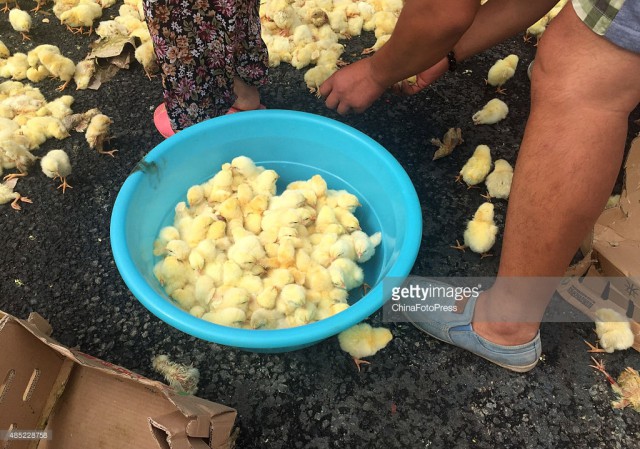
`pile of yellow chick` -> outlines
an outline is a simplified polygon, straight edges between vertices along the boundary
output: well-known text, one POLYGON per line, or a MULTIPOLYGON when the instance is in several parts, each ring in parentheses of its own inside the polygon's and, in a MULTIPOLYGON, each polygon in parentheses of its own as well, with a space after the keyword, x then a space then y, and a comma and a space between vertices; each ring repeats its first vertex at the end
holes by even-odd
POLYGON ((374 31, 378 42, 364 53, 376 51, 388 40, 395 26, 404 2, 403 0, 365 0, 361 1, 343 0, 265 0, 260 7, 260 14, 262 26, 262 37, 268 49, 270 66, 275 67, 282 62, 289 63, 298 70, 311 65, 315 66, 306 72, 304 78, 308 88, 313 91, 333 73, 337 70, 344 47, 339 41, 360 35, 362 31, 374 31))
MULTIPOLYGON (((75 99, 69 95, 63 95, 51 101, 47 100, 38 88, 16 81, 0 82, 0 176, 6 170, 16 169, 19 173, 10 173, 4 177, 5 182, 0 185, 0 204, 11 202, 13 208, 19 210, 18 201, 31 202, 15 191, 17 179, 28 174, 30 167, 38 158, 32 153, 48 140, 54 138, 60 140, 69 137, 71 130, 82 131, 90 148, 102 153, 112 153, 102 149, 103 143, 109 137, 112 120, 95 108, 82 113, 74 114, 71 107, 75 99)), ((71 165, 67 154, 62 150, 53 150, 42 158, 41 163, 42 171, 47 177, 60 180, 63 191, 69 186, 65 179, 71 172, 71 165)))
MULTIPOLYGON (((27 54, 18 52, 12 55, 4 44, 0 41, 0 76, 17 80, 29 79, 32 83, 37 83, 49 77, 59 78, 65 83, 58 89, 63 90, 73 78, 77 89, 87 89, 97 69, 96 57, 89 57, 77 63, 63 55, 57 46, 47 44, 38 46, 27 54)), ((136 47, 134 55, 149 77, 158 70, 157 62, 148 28, 145 21, 142 0, 125 0, 118 10, 118 15, 112 19, 99 22, 95 32, 100 38, 97 42, 104 46, 107 41, 120 42, 127 39, 136 47)), ((95 22, 102 17, 103 9, 114 5, 117 0, 54 0, 53 11, 57 18, 73 32, 82 32, 86 27, 91 34, 95 22)), ((27 34, 33 25, 32 20, 27 11, 12 9, 10 13, 10 21, 14 30, 22 33, 25 39, 30 39, 27 34)))
POLYGON ((174 224, 162 228, 154 244, 154 255, 162 257, 154 267, 154 273, 166 292, 180 307, 196 317, 221 325, 254 329, 274 329, 298 326, 329 317, 348 308, 348 291, 364 285, 364 275, 360 265, 372 257, 381 240, 380 231, 370 236, 363 232, 354 213, 360 202, 356 196, 344 190, 328 190, 326 181, 318 174, 305 181, 292 181, 280 195, 276 195, 276 182, 279 176, 276 172, 257 165, 248 157, 240 156, 227 163, 211 179, 188 189, 187 200, 176 204, 174 224))

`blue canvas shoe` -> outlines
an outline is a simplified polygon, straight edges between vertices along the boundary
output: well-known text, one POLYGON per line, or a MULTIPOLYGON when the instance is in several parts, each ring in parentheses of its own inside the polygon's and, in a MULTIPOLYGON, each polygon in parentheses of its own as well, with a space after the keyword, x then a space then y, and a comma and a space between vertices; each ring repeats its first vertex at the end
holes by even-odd
MULTIPOLYGON (((457 301, 452 297, 430 298, 430 305, 439 307, 432 307, 427 310, 425 307, 402 311, 414 326, 433 337, 444 342, 463 348, 504 368, 517 372, 527 372, 535 367, 541 355, 541 343, 539 331, 533 340, 525 344, 514 346, 506 346, 493 343, 480 336, 474 331, 471 323, 473 316, 477 297, 471 297, 466 301, 457 301), (443 310, 453 310, 457 310, 453 312, 443 310)), ((436 283, 440 285, 446 284, 436 283)))

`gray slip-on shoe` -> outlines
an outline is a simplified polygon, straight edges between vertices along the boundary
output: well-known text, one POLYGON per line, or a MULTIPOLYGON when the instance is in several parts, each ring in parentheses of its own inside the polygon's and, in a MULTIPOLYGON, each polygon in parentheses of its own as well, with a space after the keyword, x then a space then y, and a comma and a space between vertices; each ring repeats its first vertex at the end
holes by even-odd
MULTIPOLYGON (((471 323, 476 302, 477 296, 472 296, 466 301, 457 301, 452 297, 439 297, 430 299, 431 307, 404 308, 403 312, 412 324, 422 331, 439 340, 465 349, 502 367, 517 372, 527 372, 534 368, 538 362, 541 355, 541 343, 539 331, 532 341, 524 344, 513 346, 506 346, 493 343, 480 336, 474 331, 471 323)), ((439 285, 447 285, 441 283, 435 282, 439 285)))

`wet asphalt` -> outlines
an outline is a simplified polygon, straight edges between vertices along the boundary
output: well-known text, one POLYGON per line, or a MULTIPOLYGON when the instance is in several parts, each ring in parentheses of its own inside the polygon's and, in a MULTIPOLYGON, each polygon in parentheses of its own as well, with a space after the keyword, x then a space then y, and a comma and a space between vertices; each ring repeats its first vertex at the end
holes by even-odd
MULTIPOLYGON (((160 79, 148 80, 136 62, 98 90, 72 91, 74 113, 97 107, 114 120, 111 148, 119 149, 115 159, 90 150, 79 132, 62 141, 47 141, 36 154, 63 147, 73 160, 72 189, 63 194, 35 165, 16 190, 35 201, 18 212, 5 205, 0 207, 0 309, 23 319, 34 310, 49 320, 59 342, 161 381, 151 367, 151 356, 163 353, 180 362, 195 365, 201 372, 198 396, 236 408, 240 430, 237 448, 468 448, 521 447, 633 448, 640 438, 640 415, 632 410, 613 410, 609 402, 616 397, 601 375, 593 372, 583 339, 595 340, 592 323, 544 323, 541 330, 544 357, 534 370, 525 375, 508 372, 466 352, 426 337, 406 323, 383 323, 379 312, 367 321, 389 327, 395 337, 360 373, 334 337, 299 351, 277 354, 256 354, 199 340, 168 326, 147 311, 126 288, 112 258, 109 234, 110 214, 120 187, 138 161, 162 140, 152 124, 152 110, 161 100, 160 79)), ((267 108, 306 111, 339 120, 375 138, 397 158, 412 179, 423 207, 423 240, 412 274, 423 276, 491 276, 496 273, 500 254, 500 237, 491 259, 449 248, 461 237, 466 223, 482 200, 479 191, 469 191, 452 179, 478 143, 490 144, 494 155, 514 162, 529 110, 529 84, 525 68, 534 57, 536 49, 518 36, 460 65, 458 73, 450 74, 416 96, 404 98, 386 94, 364 114, 341 117, 325 108, 322 102, 306 90, 302 73, 285 64, 271 70, 271 84, 261 90, 267 108), (522 58, 515 76, 506 86, 510 115, 497 125, 473 127, 470 116, 495 95, 482 81, 493 61, 514 52, 522 58), (431 137, 440 137, 451 127, 461 127, 465 143, 446 159, 432 161, 431 137)), ((8 30, 7 15, 1 14, 2 41, 13 51, 25 51, 40 43, 54 43, 76 61, 85 56, 92 38, 69 34, 54 20, 36 25, 28 42, 8 30)), ((640 354, 631 350, 604 356, 608 370, 616 376, 626 366, 640 367, 640 354)), ((354 61, 375 39, 371 34, 349 40, 343 60, 354 61)), ((47 80, 37 85, 48 99, 55 98, 58 81, 47 80)), ((506 202, 496 203, 496 223, 503 230, 506 202)), ((630 120, 629 141, 640 129, 632 121, 640 116, 637 109, 630 120)), ((558 308, 565 305, 555 297, 558 308)))

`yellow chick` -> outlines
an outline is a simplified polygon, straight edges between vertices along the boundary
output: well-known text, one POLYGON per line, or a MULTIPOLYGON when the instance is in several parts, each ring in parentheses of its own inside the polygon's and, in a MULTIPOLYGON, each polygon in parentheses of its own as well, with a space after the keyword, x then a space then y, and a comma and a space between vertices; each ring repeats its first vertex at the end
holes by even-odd
POLYGON ((391 341, 393 337, 390 331, 385 328, 374 328, 370 325, 366 323, 360 323, 338 334, 338 338, 341 349, 351 355, 359 371, 362 364, 371 364, 367 361, 361 358, 374 355, 383 348, 391 341))
POLYGON ((503 94, 506 92, 502 87, 508 80, 514 76, 517 65, 519 61, 519 57, 515 54, 511 54, 506 57, 495 62, 493 66, 489 70, 487 78, 485 81, 490 85, 496 87, 498 93, 503 94))
POLYGON ((193 270, 202 271, 207 263, 214 262, 219 257, 220 253, 214 241, 210 239, 206 238, 199 242, 191 251, 189 255, 189 262, 193 270))
POLYGON ((1 73, 2 77, 8 78, 10 77, 15 80, 24 80, 27 76, 27 71, 29 67, 27 55, 19 52, 15 53, 6 60, 5 64, 1 73))
POLYGON ((362 285, 364 281, 364 273, 361 267, 351 260, 346 258, 339 258, 332 262, 328 269, 334 286, 348 291, 353 289, 362 285))
POLYGON ((233 307, 229 307, 223 309, 205 313, 201 318, 207 321, 224 326, 233 327, 241 327, 244 323, 246 319, 246 312, 241 309, 233 307))
POLYGON ((89 32, 86 34, 91 34, 93 31, 93 25, 94 21, 102 16, 102 6, 91 0, 80 0, 80 2, 75 6, 60 14, 59 18, 61 23, 67 26, 68 29, 74 33, 82 33, 84 27, 89 27, 89 32))
POLYGON ((169 241, 166 245, 166 251, 168 256, 173 256, 178 260, 182 262, 187 261, 192 248, 190 246, 185 240, 176 239, 176 240, 169 241))
POLYGON ((372 20, 374 21, 375 25, 375 37, 378 38, 384 35, 391 35, 396 25, 399 16, 395 13, 387 11, 380 11, 375 13, 372 20))
POLYGON ((635 336, 631 328, 629 320, 614 310, 609 308, 601 308, 596 311, 595 330, 599 340, 600 345, 605 352, 611 353, 617 350, 624 350, 630 348, 634 343, 635 336))
POLYGON ((327 292, 333 289, 334 287, 329 269, 323 267, 320 265, 313 265, 307 272, 305 278, 305 287, 316 293, 327 292))
POLYGON ((306 302, 306 293, 304 287, 296 284, 286 284, 281 290, 276 302, 276 309, 285 315, 288 315, 292 313, 298 308, 304 306, 306 302))
POLYGON ((309 24, 302 23, 295 28, 292 37, 293 42, 297 49, 302 48, 314 42, 313 32, 309 24))
POLYGON ((315 320, 317 313, 317 307, 312 303, 306 303, 305 306, 297 308, 292 314, 287 317, 287 321, 290 327, 295 327, 305 325, 315 320))
POLYGON ((303 191, 299 190, 290 190, 286 189, 281 195, 270 197, 269 204, 267 210, 273 211, 277 210, 296 209, 305 205, 306 199, 303 191))
POLYGON ((160 231, 158 237, 154 242, 154 250, 153 252, 154 256, 161 256, 166 254, 166 246, 169 241, 176 240, 180 239, 180 234, 177 228, 173 226, 164 226, 160 231))
MULTIPOLYGON (((193 285, 187 284, 179 288, 173 288, 170 296, 183 310, 188 311, 195 306, 198 305, 195 296, 195 290, 193 285)), ((165 290, 169 291, 168 290, 170 287, 165 286, 165 290)))
POLYGON ((221 298, 214 298, 209 304, 211 309, 221 310, 227 308, 237 308, 246 311, 250 298, 249 292, 243 288, 235 287, 230 287, 224 291, 221 298))
POLYGON ((61 184, 57 187, 62 189, 64 195, 66 188, 72 188, 67 182, 67 177, 71 174, 72 168, 69 158, 66 152, 61 149, 56 149, 50 151, 42 158, 40 162, 43 173, 48 177, 54 179, 61 179, 61 184))
POLYGON ((546 14, 532 25, 527 28, 524 38, 524 42, 530 42, 531 36, 535 36, 536 40, 535 46, 537 46, 540 38, 546 29, 549 22, 549 18, 546 14))
POLYGON ((21 206, 19 204, 20 201, 28 203, 32 203, 32 200, 14 191, 15 186, 18 180, 17 178, 13 178, 6 181, 0 184, 0 204, 5 204, 11 201, 11 207, 16 210, 21 210, 21 206))
POLYGON ((129 32, 126 27, 122 24, 114 20, 107 20, 105 21, 101 21, 97 27, 96 26, 95 33, 100 37, 106 39, 116 36, 127 36, 129 32))
POLYGON ((461 178, 468 186, 474 186, 484 181, 491 169, 491 162, 492 164, 490 149, 487 145, 478 145, 473 154, 460 170, 459 175, 456 179, 458 182, 461 178))
POLYGON ((207 275, 200 275, 197 279, 195 283, 194 290, 195 299, 200 305, 204 307, 209 305, 213 298, 215 293, 216 293, 215 282, 213 278, 207 275))
POLYGON ((25 128, 42 133, 47 138, 54 138, 61 140, 70 136, 66 128, 60 119, 52 116, 43 116, 30 118, 24 126, 25 128))
POLYGON ((382 233, 377 232, 370 236, 361 231, 356 231, 350 234, 352 239, 356 256, 355 260, 359 263, 364 263, 371 259, 375 253, 375 248, 381 243, 382 237, 382 233))
POLYGON ((301 191, 309 190, 313 191, 317 199, 325 196, 327 192, 327 184, 325 180, 319 175, 315 175, 308 180, 304 181, 295 181, 291 183, 287 186, 287 190, 303 190, 301 191))
POLYGON ((97 67, 95 59, 91 58, 80 61, 76 65, 74 76, 74 81, 76 85, 76 90, 83 90, 87 89, 95 72, 97 67))
POLYGON ((276 183, 279 177, 279 175, 273 170, 265 170, 254 177, 249 179, 249 184, 254 192, 259 195, 261 194, 263 195, 272 196, 276 194, 276 183))
POLYGON ((352 213, 355 212, 356 208, 361 206, 361 205, 357 197, 345 190, 335 190, 329 189, 326 193, 326 204, 333 208, 342 208, 347 210, 352 213))
POLYGON ((473 114, 472 118, 474 125, 489 124, 494 124, 506 118, 509 110, 507 105, 501 100, 496 98, 491 100, 480 110, 473 114))
POLYGON ((315 230, 317 233, 330 234, 335 234, 340 235, 345 233, 346 231, 343 225, 338 220, 335 209, 328 205, 324 205, 319 209, 315 224, 315 230))
POLYGON ((150 40, 138 46, 135 50, 134 55, 136 59, 142 66, 148 78, 151 79, 154 75, 159 69, 157 62, 156 56, 154 52, 153 42, 150 40))
POLYGON ((43 65, 39 64, 35 67, 31 67, 27 69, 26 76, 28 80, 34 83, 37 83, 42 81, 51 75, 49 71, 43 65))
POLYGON ((489 174, 485 180, 485 184, 488 191, 488 199, 493 198, 506 199, 509 197, 513 174, 513 168, 509 163, 509 162, 503 159, 495 160, 494 166, 494 170, 489 174))
POLYGON ((464 233, 464 246, 458 245, 454 248, 462 250, 466 247, 477 253, 482 255, 482 258, 490 256, 488 252, 495 243, 498 229, 494 221, 494 204, 485 201, 477 210, 474 215, 473 219, 468 222, 467 227, 464 233))
POLYGON ((280 292, 274 285, 269 285, 269 283, 265 283, 264 289, 260 293, 256 295, 256 301, 258 305, 262 308, 267 309, 272 309, 276 306, 276 301, 280 292))
POLYGON ((249 327, 252 329, 276 329, 278 321, 283 318, 283 315, 279 312, 275 310, 271 310, 266 308, 257 308, 251 315, 249 322, 249 327))
POLYGON ((7 46, 0 40, 0 59, 4 59, 8 58, 11 54, 7 46))
POLYGON ((334 212, 338 221, 344 228, 348 233, 361 230, 360 224, 358 219, 348 210, 340 207, 335 207, 334 212))
POLYGON ((323 267, 327 267, 336 259, 332 257, 331 249, 338 240, 339 236, 338 233, 332 232, 328 232, 324 233, 313 234, 312 243, 317 235, 320 238, 314 246, 310 255, 312 259, 323 267))
POLYGON ((263 259, 266 255, 265 251, 258 237, 254 235, 248 235, 236 241, 228 250, 228 258, 236 263, 244 270, 250 270, 259 260, 263 259))
POLYGON ((53 76, 65 82, 57 88, 58 92, 64 90, 70 81, 72 80, 75 73, 75 63, 70 59, 62 55, 51 52, 45 52, 44 55, 41 51, 40 56, 40 61, 53 76))
POLYGON ((32 24, 32 19, 28 12, 16 8, 9 10, 9 20, 10 24, 14 30, 21 33, 24 40, 31 40, 27 33, 30 31, 32 24))
POLYGON ((91 149, 96 149, 99 154, 107 154, 114 157, 114 153, 119 150, 104 151, 104 142, 110 139, 110 127, 113 122, 109 117, 104 114, 96 114, 91 120, 85 132, 85 138, 91 149))
POLYGON ((156 264, 153 271, 155 276, 168 294, 171 295, 176 290, 184 287, 189 282, 191 271, 190 267, 185 263, 172 256, 167 256, 156 264))
POLYGON ((37 111, 36 116, 45 116, 49 115, 61 120, 73 113, 71 106, 75 100, 71 95, 64 95, 59 97, 54 100, 47 103, 42 108, 37 111))
POLYGON ((37 158, 30 152, 28 139, 23 136, 18 135, 14 135, 4 140, 0 135, 0 174, 3 168, 17 168, 20 173, 13 173, 4 177, 5 180, 26 176, 28 169, 37 158))
POLYGON ((338 238, 338 240, 330 246, 329 250, 329 254, 331 261, 332 261, 341 257, 347 258, 351 260, 356 260, 356 254, 354 242, 354 238, 350 235, 343 235, 338 238))
POLYGON ((318 90, 319 86, 335 72, 337 71, 337 65, 318 65, 306 71, 304 76, 304 80, 308 88, 311 93, 315 93, 319 95, 319 91, 318 90))
POLYGON ((347 22, 347 27, 346 36, 352 37, 355 36, 360 36, 362 32, 364 23, 364 19, 360 16, 348 17, 347 22))
POLYGON ((33 67, 41 63, 40 57, 46 53, 61 54, 60 50, 57 46, 49 44, 42 44, 37 46, 28 52, 27 55, 29 65, 33 67))

